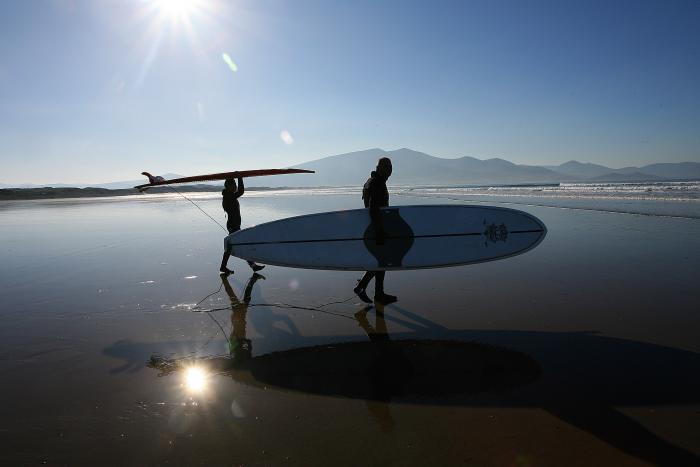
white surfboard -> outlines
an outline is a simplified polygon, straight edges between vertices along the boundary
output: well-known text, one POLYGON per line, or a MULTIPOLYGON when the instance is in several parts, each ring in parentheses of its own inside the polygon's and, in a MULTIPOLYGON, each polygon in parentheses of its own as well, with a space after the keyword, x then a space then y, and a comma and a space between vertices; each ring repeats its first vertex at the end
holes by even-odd
POLYGON ((224 248, 237 257, 265 264, 299 268, 339 270, 393 270, 447 267, 496 260, 524 253, 538 245, 546 235, 546 228, 540 220, 527 213, 509 208, 461 205, 418 205, 381 208, 386 239, 382 245, 377 244, 368 209, 361 209, 321 213, 288 218, 262 224, 236 232, 226 237, 224 248))

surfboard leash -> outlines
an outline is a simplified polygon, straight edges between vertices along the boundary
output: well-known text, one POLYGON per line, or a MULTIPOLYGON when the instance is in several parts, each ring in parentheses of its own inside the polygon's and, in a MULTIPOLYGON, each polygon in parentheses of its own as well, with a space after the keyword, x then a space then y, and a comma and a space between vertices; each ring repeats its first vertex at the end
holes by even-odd
POLYGON ((186 196, 170 185, 165 185, 168 187, 190 202, 191 203, 204 214, 219 226, 223 230, 227 232, 229 231, 220 223, 205 211, 196 203, 186 196))

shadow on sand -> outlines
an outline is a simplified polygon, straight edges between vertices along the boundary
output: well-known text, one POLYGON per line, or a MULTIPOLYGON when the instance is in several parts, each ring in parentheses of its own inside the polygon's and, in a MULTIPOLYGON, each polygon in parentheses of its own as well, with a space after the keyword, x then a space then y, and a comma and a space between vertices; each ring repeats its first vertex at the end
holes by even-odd
MULTIPOLYGON (((376 402, 508 408, 540 408, 629 454, 657 465, 672 466, 700 465, 700 459, 692 453, 671 444, 619 411, 617 407, 690 405, 700 403, 700 354, 658 345, 602 336, 592 332, 493 331, 487 330, 448 330, 412 313, 392 306, 392 315, 402 314, 420 322, 413 332, 388 334, 385 320, 399 321, 398 316, 386 317, 382 306, 377 309, 375 327, 369 324, 367 308, 355 314, 356 321, 367 333, 370 341, 356 342, 349 336, 324 337, 324 342, 313 338, 300 338, 307 343, 300 348, 252 357, 248 352, 242 360, 235 356, 176 359, 152 357, 148 366, 157 369, 163 377, 179 370, 195 361, 212 372, 228 376, 243 384, 323 395, 364 399, 384 430, 391 430, 393 423, 387 403, 377 412, 376 402)), ((105 350, 107 354, 132 360, 149 346, 121 341, 117 345, 105 350)), ((245 331, 239 327, 231 338, 245 339, 245 331)), ((233 319, 241 307, 233 307, 233 319)))

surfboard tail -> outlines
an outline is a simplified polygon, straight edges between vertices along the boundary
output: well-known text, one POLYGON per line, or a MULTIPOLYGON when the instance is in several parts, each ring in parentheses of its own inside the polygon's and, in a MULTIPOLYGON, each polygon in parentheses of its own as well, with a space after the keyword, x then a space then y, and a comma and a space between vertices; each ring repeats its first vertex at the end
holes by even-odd
POLYGON ((162 177, 158 176, 154 176, 147 172, 141 173, 149 178, 149 183, 134 187, 141 191, 153 186, 176 184, 211 181, 225 180, 229 178, 239 178, 289 174, 314 173, 314 171, 303 169, 260 169, 256 170, 250 170, 230 172, 176 178, 166 180, 162 177))
POLYGON ((152 186, 162 184, 166 181, 162 176, 154 176, 148 172, 144 171, 141 174, 147 177, 150 183, 142 185, 139 185, 134 188, 138 189, 141 192, 143 192, 152 186))

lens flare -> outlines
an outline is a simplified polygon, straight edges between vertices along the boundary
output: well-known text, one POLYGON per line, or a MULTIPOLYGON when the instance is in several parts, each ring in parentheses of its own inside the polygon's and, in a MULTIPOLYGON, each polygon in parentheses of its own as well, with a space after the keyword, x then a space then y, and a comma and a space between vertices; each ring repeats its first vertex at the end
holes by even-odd
POLYGON ((227 53, 223 53, 222 56, 223 61, 224 61, 231 70, 232 72, 236 72, 238 71, 238 67, 236 64, 227 53))
POLYGON ((284 143, 288 145, 292 145, 294 142, 294 140, 292 136, 289 131, 285 130, 284 130, 280 132, 280 137, 284 143))

